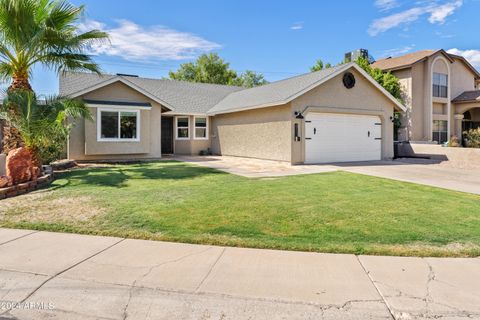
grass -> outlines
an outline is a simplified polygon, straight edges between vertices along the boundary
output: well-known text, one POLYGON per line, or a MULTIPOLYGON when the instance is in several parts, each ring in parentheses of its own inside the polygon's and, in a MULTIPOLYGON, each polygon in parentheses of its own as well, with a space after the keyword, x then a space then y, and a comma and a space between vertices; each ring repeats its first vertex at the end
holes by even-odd
POLYGON ((0 226, 173 241, 265 248, 343 253, 430 256, 480 256, 480 196, 391 180, 343 172, 335 172, 268 179, 249 179, 210 169, 173 161, 162 161, 149 163, 77 170, 61 174, 51 187, 29 195, 3 200, 0 210, 0 226))

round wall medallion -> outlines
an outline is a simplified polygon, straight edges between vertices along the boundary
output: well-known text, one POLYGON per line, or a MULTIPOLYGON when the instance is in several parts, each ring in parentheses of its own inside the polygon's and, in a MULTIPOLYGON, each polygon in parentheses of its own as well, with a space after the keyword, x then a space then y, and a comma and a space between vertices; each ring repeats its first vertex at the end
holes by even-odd
POLYGON ((356 82, 354 75, 350 72, 348 72, 343 75, 343 83, 346 88, 349 89, 353 88, 355 85, 355 80, 356 82))

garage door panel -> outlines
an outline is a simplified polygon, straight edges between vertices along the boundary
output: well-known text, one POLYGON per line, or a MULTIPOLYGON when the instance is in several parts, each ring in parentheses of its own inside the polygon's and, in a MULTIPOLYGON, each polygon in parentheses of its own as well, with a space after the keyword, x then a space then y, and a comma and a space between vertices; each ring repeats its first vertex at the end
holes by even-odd
POLYGON ((306 115, 306 148, 305 163, 341 162, 379 160, 381 159, 381 140, 375 138, 381 138, 381 126, 379 117, 373 116, 313 113, 306 115))

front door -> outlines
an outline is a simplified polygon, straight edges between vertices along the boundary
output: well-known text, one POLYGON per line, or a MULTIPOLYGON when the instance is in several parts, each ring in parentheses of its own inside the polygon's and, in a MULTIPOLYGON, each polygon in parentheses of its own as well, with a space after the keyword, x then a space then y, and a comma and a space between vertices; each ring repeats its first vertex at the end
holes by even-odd
POLYGON ((162 117, 161 120, 161 150, 162 154, 173 154, 174 150, 173 149, 173 117, 162 117))

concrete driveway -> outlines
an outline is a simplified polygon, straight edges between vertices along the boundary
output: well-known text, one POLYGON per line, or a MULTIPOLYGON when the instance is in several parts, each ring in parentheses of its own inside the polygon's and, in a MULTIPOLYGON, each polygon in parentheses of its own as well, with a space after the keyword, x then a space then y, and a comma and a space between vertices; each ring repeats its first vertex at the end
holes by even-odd
POLYGON ((297 165, 293 166, 286 162, 226 156, 210 156, 206 157, 194 156, 181 156, 174 159, 212 168, 251 178, 274 177, 293 175, 320 173, 341 170, 351 172, 421 184, 458 191, 480 194, 480 171, 475 169, 457 168, 450 166, 446 163, 440 163, 428 160, 403 160, 329 164, 323 165, 297 165))
POLYGON ((480 259, 409 258, 364 256, 231 248, 115 238, 6 229, 0 229, 0 319, 255 319, 480 319, 480 259))

